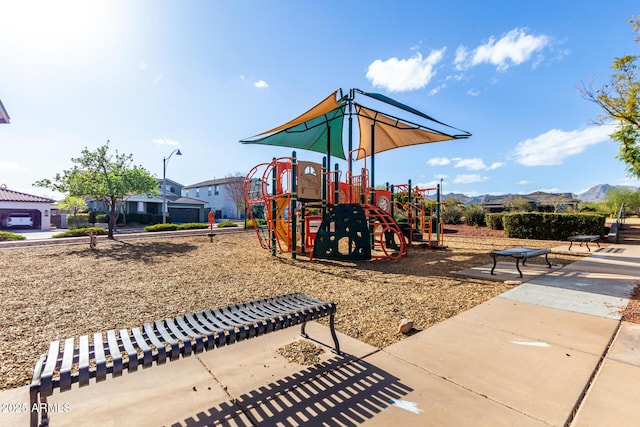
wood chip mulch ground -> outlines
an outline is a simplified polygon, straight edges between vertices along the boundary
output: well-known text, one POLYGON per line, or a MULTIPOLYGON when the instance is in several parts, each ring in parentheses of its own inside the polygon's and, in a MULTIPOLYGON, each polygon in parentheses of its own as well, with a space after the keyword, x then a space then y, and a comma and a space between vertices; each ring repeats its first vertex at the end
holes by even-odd
MULTIPOLYGON (((147 238, 117 241, 101 241, 93 251, 86 244, 3 249, 0 253, 0 390, 29 384, 34 363, 52 340, 135 326, 150 321, 290 292, 303 292, 310 296, 337 303, 336 327, 338 331, 377 347, 382 348, 405 338, 397 329, 402 318, 412 319, 418 332, 490 299, 513 287, 506 283, 457 277, 451 272, 491 263, 490 250, 519 246, 548 247, 556 242, 511 239, 482 235, 484 228, 474 237, 473 230, 451 229, 445 233, 445 250, 412 249, 401 261, 361 262, 308 261, 305 257, 293 261, 288 254, 274 257, 260 247, 253 232, 218 234, 212 241, 206 236, 147 238)), ((567 264, 580 259, 578 255, 552 254, 553 263, 567 264)))

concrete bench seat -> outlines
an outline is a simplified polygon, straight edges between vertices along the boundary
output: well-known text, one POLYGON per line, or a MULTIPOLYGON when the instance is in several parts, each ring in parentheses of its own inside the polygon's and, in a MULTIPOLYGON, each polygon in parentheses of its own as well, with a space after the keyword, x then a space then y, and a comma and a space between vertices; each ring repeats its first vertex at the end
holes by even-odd
POLYGON ((589 242, 595 242, 599 248, 600 246, 598 242, 602 236, 598 235, 573 235, 575 236, 570 236, 566 239, 571 242, 568 250, 570 251, 572 246, 574 242, 580 242, 580 247, 584 242, 588 250, 590 253, 589 242))

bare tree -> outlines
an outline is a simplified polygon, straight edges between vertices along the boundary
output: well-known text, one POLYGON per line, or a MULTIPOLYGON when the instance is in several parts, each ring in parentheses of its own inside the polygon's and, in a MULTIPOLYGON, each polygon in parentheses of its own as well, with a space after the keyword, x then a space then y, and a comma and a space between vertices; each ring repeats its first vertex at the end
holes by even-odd
POLYGON ((244 175, 239 172, 236 172, 235 175, 227 175, 225 178, 225 189, 227 196, 234 204, 236 208, 236 218, 238 218, 240 212, 244 212, 245 208, 244 185, 244 175))

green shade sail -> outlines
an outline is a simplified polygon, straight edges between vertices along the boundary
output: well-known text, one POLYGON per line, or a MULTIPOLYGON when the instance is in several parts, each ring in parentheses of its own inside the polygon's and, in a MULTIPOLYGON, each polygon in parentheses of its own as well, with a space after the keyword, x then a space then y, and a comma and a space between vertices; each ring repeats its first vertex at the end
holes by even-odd
POLYGON ((240 141, 241 143, 270 145, 308 150, 326 154, 346 160, 343 144, 343 129, 344 117, 349 106, 349 112, 355 106, 355 115, 358 121, 360 138, 359 146, 365 150, 359 151, 358 159, 376 154, 383 151, 406 146, 450 140, 468 138, 471 134, 448 125, 406 105, 380 94, 363 92, 357 89, 352 89, 349 96, 342 96, 337 100, 338 89, 315 106, 296 118, 280 126, 252 137, 240 141), (400 109, 437 124, 459 132, 444 132, 363 107, 353 101, 355 92, 400 109), (376 143, 372 148, 372 128, 375 133, 376 143))

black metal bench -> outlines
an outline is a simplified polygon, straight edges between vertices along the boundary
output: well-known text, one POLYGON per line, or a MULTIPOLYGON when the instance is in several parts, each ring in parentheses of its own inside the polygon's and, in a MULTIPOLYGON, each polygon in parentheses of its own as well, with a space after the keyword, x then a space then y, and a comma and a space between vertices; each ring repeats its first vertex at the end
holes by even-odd
POLYGON ((522 271, 520 270, 519 265, 520 260, 522 260, 522 265, 525 265, 527 259, 536 256, 545 255, 545 260, 550 269, 552 266, 548 259, 548 254, 551 252, 550 249, 538 249, 522 247, 503 250, 493 251, 489 254, 493 259, 493 266, 491 270, 491 274, 494 275, 494 271, 497 263, 496 258, 499 256, 506 256, 516 258, 516 268, 521 278, 523 277, 522 271))
POLYGON ((79 387, 88 386, 92 377, 98 382, 105 380, 109 374, 114 377, 120 376, 125 369, 132 373, 140 366, 146 368, 172 360, 209 350, 296 325, 301 323, 301 334, 306 338, 305 328, 306 322, 329 316, 330 330, 335 347, 334 352, 340 353, 339 343, 334 328, 335 303, 323 302, 298 292, 245 303, 237 304, 193 314, 146 323, 141 327, 107 331, 106 338, 101 332, 95 333, 91 345, 89 335, 65 339, 62 349, 58 340, 51 342, 48 353, 41 355, 35 366, 30 390, 31 426, 47 426, 49 420, 46 401, 56 388, 63 392, 71 389, 72 384, 79 383, 79 387), (34 411, 36 407, 43 410, 34 411))
POLYGON ((600 246, 598 240, 602 237, 599 235, 573 235, 575 236, 570 236, 567 238, 570 242, 570 245, 568 250, 570 251, 572 246, 574 242, 580 242, 580 247, 584 243, 585 243, 588 250, 590 253, 589 242, 595 242, 599 248, 600 246))

